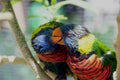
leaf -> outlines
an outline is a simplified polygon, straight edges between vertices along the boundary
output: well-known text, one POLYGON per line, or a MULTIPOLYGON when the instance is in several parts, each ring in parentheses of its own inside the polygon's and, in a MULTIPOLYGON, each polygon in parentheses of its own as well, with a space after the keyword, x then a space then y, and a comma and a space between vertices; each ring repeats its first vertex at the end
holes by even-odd
POLYGON ((52 0, 51 3, 53 5, 55 5, 57 1, 56 0, 52 0))
POLYGON ((51 13, 48 9, 47 7, 40 3, 36 2, 34 2, 31 6, 28 13, 28 20, 29 26, 33 28, 34 29, 35 29, 41 25, 50 21, 53 17, 51 13))
POLYGON ((44 5, 44 6, 48 6, 49 4, 48 0, 35 0, 35 1, 40 3, 44 5))

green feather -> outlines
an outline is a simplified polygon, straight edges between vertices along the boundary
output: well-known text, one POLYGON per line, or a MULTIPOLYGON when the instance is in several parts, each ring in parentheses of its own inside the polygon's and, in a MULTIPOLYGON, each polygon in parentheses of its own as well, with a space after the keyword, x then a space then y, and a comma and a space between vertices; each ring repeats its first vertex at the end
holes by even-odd
POLYGON ((93 45, 92 50, 93 51, 97 53, 98 57, 100 57, 108 51, 111 51, 112 49, 108 47, 100 41, 99 40, 95 38, 95 41, 93 45))
POLYGON ((104 44, 102 42, 98 41, 98 45, 99 43, 101 53, 103 53, 103 55, 101 57, 103 65, 106 66, 111 65, 112 67, 112 72, 116 70, 116 66, 117 64, 116 58, 115 51, 104 44))
POLYGON ((95 38, 96 37, 92 34, 88 34, 86 37, 82 37, 79 41, 78 43, 79 47, 78 50, 82 55, 87 54, 85 55, 90 54, 97 54, 98 57, 101 58, 103 65, 106 66, 111 65, 113 67, 112 70, 113 71, 115 71, 117 62, 116 59, 115 51, 109 47, 107 46, 99 40, 95 38), (86 53, 81 53, 83 52, 88 52, 86 53), (93 38, 95 39, 90 39, 93 38), (89 50, 86 50, 87 49, 89 50))
POLYGON ((53 28, 54 30, 54 28, 64 25, 62 23, 51 21, 53 22, 49 22, 44 24, 40 26, 34 31, 32 35, 32 39, 42 30, 46 28, 53 28))

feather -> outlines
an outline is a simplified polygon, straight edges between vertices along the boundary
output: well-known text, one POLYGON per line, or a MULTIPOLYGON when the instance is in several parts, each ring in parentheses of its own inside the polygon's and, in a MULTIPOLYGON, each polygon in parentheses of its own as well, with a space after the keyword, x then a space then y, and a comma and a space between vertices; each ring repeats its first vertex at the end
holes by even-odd
POLYGON ((66 62, 68 51, 68 50, 65 45, 61 45, 53 43, 53 41, 51 37, 52 35, 53 30, 62 25, 63 25, 62 23, 54 22, 50 22, 48 23, 47 23, 41 26, 37 29, 33 33, 31 41, 33 49, 34 49, 38 56, 41 62, 43 62, 45 64, 45 68, 46 68, 51 71, 57 74, 56 80, 66 79, 67 70, 69 70, 70 73, 70 70, 67 65, 66 62))
POLYGON ((114 50, 113 50, 100 41, 92 34, 87 30, 88 29, 79 25, 72 24, 68 24, 61 27, 60 26, 62 34, 64 41, 65 44, 63 45, 66 45, 70 53, 69 55, 68 53, 67 63, 74 74, 81 80, 108 80, 108 79, 112 80, 112 76, 111 78, 113 71, 117 70, 116 69, 116 64, 117 64, 114 50))

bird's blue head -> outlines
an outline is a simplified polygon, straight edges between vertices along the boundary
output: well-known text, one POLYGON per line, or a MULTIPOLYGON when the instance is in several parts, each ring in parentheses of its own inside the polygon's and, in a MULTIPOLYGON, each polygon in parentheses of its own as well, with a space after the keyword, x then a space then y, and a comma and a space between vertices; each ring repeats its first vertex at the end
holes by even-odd
POLYGON ((32 41, 32 45, 33 47, 36 52, 36 53, 43 54, 47 54, 48 52, 52 52, 59 46, 55 44, 54 45, 51 38, 52 32, 54 30, 50 29, 45 29, 41 31, 37 34, 39 35, 35 35, 37 36, 33 38, 32 41))

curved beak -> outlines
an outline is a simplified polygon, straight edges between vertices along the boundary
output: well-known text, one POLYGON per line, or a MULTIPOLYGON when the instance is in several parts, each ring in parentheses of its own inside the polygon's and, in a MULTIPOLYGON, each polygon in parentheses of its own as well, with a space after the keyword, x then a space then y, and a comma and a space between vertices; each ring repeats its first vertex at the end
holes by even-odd
POLYGON ((53 31, 52 35, 52 39, 53 43, 63 45, 65 45, 64 42, 60 28, 57 28, 53 31))

